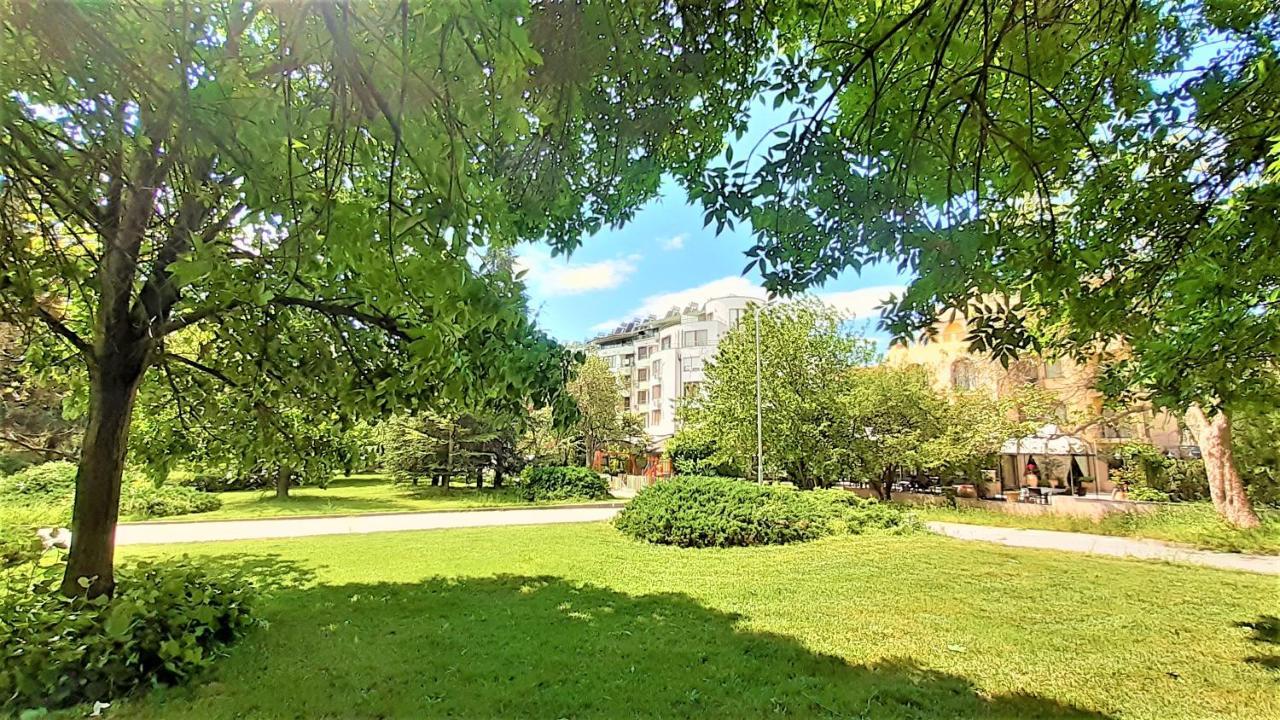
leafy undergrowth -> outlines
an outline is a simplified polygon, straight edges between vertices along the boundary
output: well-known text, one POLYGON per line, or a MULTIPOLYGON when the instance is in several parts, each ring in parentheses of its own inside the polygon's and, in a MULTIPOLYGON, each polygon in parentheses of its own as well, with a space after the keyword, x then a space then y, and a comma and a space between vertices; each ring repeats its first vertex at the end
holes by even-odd
POLYGON ((255 582, 234 570, 209 570, 210 563, 196 564, 184 561, 140 562, 118 568, 116 589, 112 597, 63 596, 58 589, 65 566, 50 553, 33 562, 0 572, 0 709, 37 715, 48 708, 119 698, 142 688, 191 680, 226 652, 224 648, 256 624, 250 608, 255 582))
POLYGON ((1153 513, 1114 513, 1097 522, 1087 518, 1050 515, 1012 515, 982 508, 918 506, 910 507, 922 520, 929 520, 1023 528, 1079 532, 1152 539, 1188 544, 1216 551, 1280 555, 1280 509, 1259 509, 1262 528, 1247 530, 1233 528, 1222 521, 1211 505, 1204 503, 1172 504, 1153 513))
POLYGON ((172 517, 165 520, 195 521, 309 516, 314 515, 349 515, 388 512, 416 512, 484 508, 556 503, 536 503, 526 500, 513 488, 477 490, 473 487, 453 486, 448 488, 394 483, 385 475, 360 475, 333 479, 326 487, 292 487, 288 499, 275 499, 273 490, 245 490, 216 493, 223 505, 219 510, 197 515, 172 517))
POLYGON ((473 529, 192 545, 185 548, 121 548, 128 556, 186 553, 232 563, 263 577, 298 576, 306 582, 263 599, 262 613, 271 626, 239 642, 206 683, 157 691, 114 705, 112 714, 129 718, 337 717, 688 717, 997 718, 1280 718, 1274 671, 1249 660, 1259 652, 1243 623, 1276 611, 1275 577, 974 544, 926 534, 839 536, 785 546, 691 550, 633 542, 605 524, 473 529))

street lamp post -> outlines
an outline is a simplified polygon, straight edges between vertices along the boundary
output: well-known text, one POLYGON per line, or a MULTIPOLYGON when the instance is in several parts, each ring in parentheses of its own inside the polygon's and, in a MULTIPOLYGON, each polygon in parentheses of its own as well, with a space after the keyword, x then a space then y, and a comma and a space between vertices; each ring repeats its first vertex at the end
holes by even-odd
POLYGON ((761 370, 760 321, 760 315, 764 306, 762 305, 756 308, 755 315, 755 344, 756 366, 756 402, 757 448, 757 483, 763 485, 763 452, 762 429, 761 370))

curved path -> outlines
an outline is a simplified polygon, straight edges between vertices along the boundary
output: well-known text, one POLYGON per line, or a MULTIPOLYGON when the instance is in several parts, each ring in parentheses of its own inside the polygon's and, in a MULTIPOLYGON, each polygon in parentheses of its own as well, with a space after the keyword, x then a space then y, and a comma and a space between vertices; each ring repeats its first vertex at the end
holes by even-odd
POLYGON ((229 540, 263 539, 342 534, 354 534, 468 527, 593 522, 608 520, 618 513, 622 503, 554 507, 371 514, 344 516, 242 520, 136 523, 119 524, 116 534, 116 545, 183 543, 229 540))
POLYGON ((1023 529, 928 521, 927 526, 934 532, 958 539, 984 541, 1010 546, 1064 551, 1191 564, 1280 576, 1280 556, 1262 556, 1208 551, 1152 540, 1068 532, 1023 529))

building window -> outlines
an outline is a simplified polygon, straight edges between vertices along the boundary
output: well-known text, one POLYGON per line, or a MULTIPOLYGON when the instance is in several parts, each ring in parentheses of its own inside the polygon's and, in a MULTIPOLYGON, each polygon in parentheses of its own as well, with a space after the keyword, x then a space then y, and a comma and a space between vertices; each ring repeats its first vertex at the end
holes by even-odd
POLYGON ((661 384, 652 386, 650 395, 653 400, 658 400, 662 398, 661 389, 661 384))
POLYGON ((648 397, 647 396, 647 391, 641 390, 637 392, 637 405, 643 405, 647 404, 648 397))
POLYGON ((655 426, 661 423, 662 419, 662 415, 661 410, 655 408, 650 414, 650 425, 655 426))
POLYGON ((1064 377, 1064 373, 1061 361, 1055 361, 1045 364, 1045 378, 1050 379, 1056 379, 1064 377))
POLYGON ((735 309, 737 308, 729 310, 729 318, 731 324, 735 324, 741 320, 744 311, 741 309, 735 309))
POLYGON ((708 337, 707 330, 697 330, 683 331, 682 347, 701 347, 706 346, 708 337))
POLYGON ((636 372, 636 378, 638 382, 643 382, 648 381, 649 377, 649 372, 648 368, 639 368, 636 372))
POLYGON ((972 362, 967 359, 960 359, 952 366, 952 384, 955 389, 959 390, 968 391, 977 389, 978 383, 977 372, 972 362))
POLYGON ((703 358, 699 356, 692 356, 690 357, 683 357, 681 363, 682 370, 688 372, 700 371, 703 370, 703 358))
POLYGON ((631 411, 631 396, 624 396, 623 401, 623 411, 631 411))
POLYGON ((671 349, 672 345, 672 337, 668 335, 661 338, 661 350, 667 350, 671 349))
POLYGON ((637 354, 636 356, 638 360, 643 360, 648 358, 649 352, 649 346, 645 346, 637 349, 637 354))
POLYGON ((656 379, 660 375, 662 368, 662 360, 656 360, 652 362, 651 370, 652 376, 656 379))
POLYGON ((683 384, 683 395, 686 397, 692 397, 697 395, 700 387, 700 383, 694 382, 688 382, 683 384))

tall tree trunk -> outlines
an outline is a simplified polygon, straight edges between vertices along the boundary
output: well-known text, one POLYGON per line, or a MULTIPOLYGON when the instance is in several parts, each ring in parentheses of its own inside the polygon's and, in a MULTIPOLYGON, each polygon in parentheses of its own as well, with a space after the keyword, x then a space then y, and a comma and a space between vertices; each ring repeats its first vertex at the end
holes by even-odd
POLYGON ((277 470, 275 481, 275 491, 277 499, 288 499, 291 475, 291 468, 286 464, 282 464, 277 470))
POLYGON ((493 485, 494 489, 502 489, 504 477, 503 469, 499 463, 494 469, 493 485))
POLYGON ((118 519, 120 493, 132 412, 144 367, 142 347, 125 356, 113 355, 100 359, 90 371, 90 395, 88 421, 82 444, 72 517, 72 542, 61 587, 63 594, 72 595, 88 592, 90 596, 112 593, 114 586, 113 564, 115 531, 118 519))
POLYGON ((1194 434, 1201 452, 1212 499, 1216 509, 1227 522, 1239 528, 1259 528, 1260 521, 1253 509, 1245 490, 1233 456, 1230 419, 1225 412, 1219 411, 1209 418, 1200 406, 1192 405, 1185 414, 1187 424, 1194 434))

